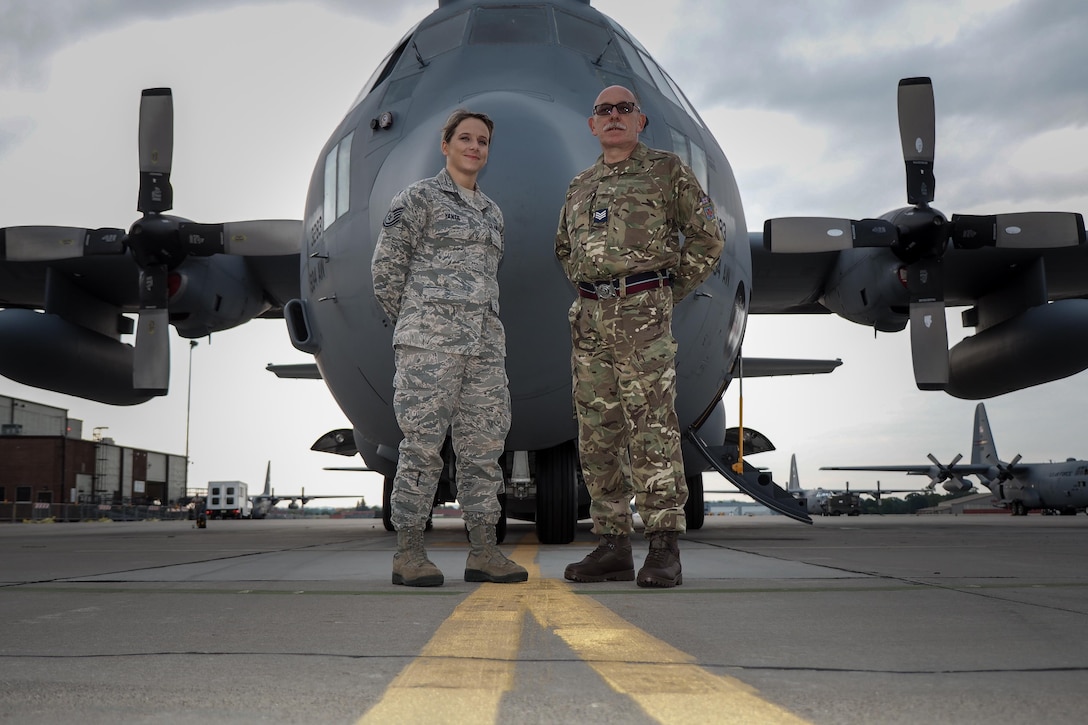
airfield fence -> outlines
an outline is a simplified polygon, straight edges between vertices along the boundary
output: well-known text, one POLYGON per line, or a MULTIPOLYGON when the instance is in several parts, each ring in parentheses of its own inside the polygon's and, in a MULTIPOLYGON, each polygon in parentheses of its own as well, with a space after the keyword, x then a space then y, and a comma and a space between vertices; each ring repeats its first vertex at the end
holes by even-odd
POLYGON ((0 523, 33 523, 56 522, 174 520, 189 518, 190 512, 186 507, 153 505, 68 503, 0 502, 0 523))

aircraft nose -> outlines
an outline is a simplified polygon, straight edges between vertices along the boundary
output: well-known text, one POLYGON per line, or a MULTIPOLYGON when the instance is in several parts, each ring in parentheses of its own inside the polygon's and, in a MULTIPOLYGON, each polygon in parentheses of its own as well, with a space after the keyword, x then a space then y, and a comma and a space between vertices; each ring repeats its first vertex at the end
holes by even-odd
POLYGON ((532 423, 538 436, 540 421, 569 421, 569 425, 551 433, 556 444, 573 436, 573 416, 570 393, 570 337, 567 313, 575 294, 553 252, 559 214, 571 179, 595 161, 601 148, 587 127, 585 114, 546 96, 524 92, 491 92, 465 99, 464 106, 487 113, 496 122, 488 162, 479 178, 480 188, 502 208, 505 224, 505 252, 499 275, 501 315, 507 333, 507 365, 515 420, 507 443, 516 449, 522 428, 532 423))
MULTIPOLYGON (((576 294, 553 253, 558 217, 571 179, 595 161, 601 149, 588 128, 585 113, 548 95, 529 91, 489 91, 464 97, 457 106, 485 113, 495 122, 488 161, 478 178, 479 188, 499 205, 504 215, 504 254, 499 272, 501 316, 507 335, 507 364, 514 421, 506 443, 512 448, 525 447, 522 431, 532 425, 532 441, 553 440, 555 445, 574 436, 570 389, 570 334, 566 313, 576 294), (556 425, 554 431, 541 431, 545 425, 556 425)), ((371 199, 371 225, 376 234, 393 194, 416 180, 434 175, 445 164, 440 152, 440 130, 452 108, 437 109, 430 118, 411 119, 411 128, 382 165, 375 182, 371 199)))

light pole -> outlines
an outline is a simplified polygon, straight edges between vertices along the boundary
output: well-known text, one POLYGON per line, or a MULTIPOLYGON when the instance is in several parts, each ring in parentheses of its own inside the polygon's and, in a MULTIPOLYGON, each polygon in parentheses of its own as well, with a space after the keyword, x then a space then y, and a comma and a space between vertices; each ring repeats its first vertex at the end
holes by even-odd
POLYGON ((188 373, 187 394, 186 422, 185 445, 185 459, 186 463, 185 476, 186 494, 188 494, 188 477, 190 461, 189 460, 189 431, 190 421, 191 399, 192 363, 192 354, 193 350, 199 343, 194 340, 190 340, 189 347, 188 373))

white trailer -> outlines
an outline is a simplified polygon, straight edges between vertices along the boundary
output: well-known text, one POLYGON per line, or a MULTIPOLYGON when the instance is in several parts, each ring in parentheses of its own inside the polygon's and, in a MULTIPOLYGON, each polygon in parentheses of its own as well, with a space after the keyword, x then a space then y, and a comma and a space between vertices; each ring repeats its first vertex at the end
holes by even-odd
POLYGON ((208 518, 250 518, 252 513, 252 505, 248 495, 248 484, 240 481, 209 481, 205 505, 208 518))

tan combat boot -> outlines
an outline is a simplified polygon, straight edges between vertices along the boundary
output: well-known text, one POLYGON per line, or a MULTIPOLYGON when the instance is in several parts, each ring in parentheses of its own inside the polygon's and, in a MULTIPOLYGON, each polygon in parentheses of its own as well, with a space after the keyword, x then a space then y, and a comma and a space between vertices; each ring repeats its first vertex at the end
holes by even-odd
POLYGON ((568 565, 563 575, 567 580, 584 583, 610 581, 632 581, 635 577, 631 544, 629 535, 615 534, 606 534, 601 536, 598 547, 579 562, 568 565))
POLYGON ((527 570, 506 557, 498 547, 495 526, 482 523, 469 525, 468 531, 470 546, 464 576, 466 582, 483 582, 504 583, 525 582, 528 578, 527 570))
POLYGON ((658 531, 649 534, 649 550, 643 566, 640 570, 637 579, 637 585, 641 587, 654 587, 669 588, 682 584, 682 573, 678 545, 678 531, 658 531))
POLYGON ((440 586, 445 581, 442 572, 428 559, 424 548, 423 529, 419 528, 397 530, 398 549, 393 559, 392 584, 421 587, 440 586))

